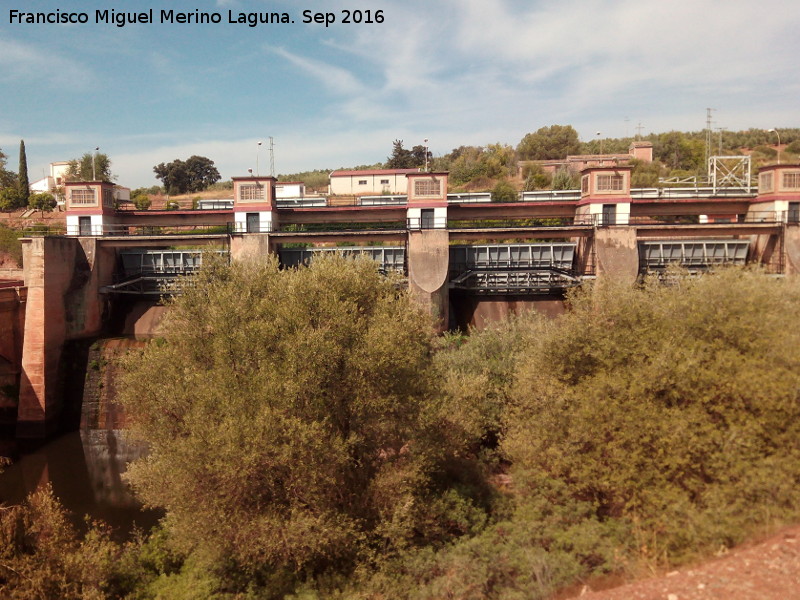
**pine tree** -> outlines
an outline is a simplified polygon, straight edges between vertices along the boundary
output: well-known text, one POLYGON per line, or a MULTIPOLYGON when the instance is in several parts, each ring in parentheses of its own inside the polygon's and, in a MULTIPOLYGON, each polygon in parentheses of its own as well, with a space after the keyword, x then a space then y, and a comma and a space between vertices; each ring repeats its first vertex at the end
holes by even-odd
POLYGON ((18 189, 22 199, 23 205, 27 206, 30 193, 26 154, 24 140, 20 140, 18 182, 18 189))

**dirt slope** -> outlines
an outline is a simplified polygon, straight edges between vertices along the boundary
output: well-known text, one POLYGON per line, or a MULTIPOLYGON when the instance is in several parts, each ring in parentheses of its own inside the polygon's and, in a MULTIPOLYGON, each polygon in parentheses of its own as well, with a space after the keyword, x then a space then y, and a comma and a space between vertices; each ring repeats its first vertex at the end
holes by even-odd
POLYGON ((745 544, 709 561, 667 573, 661 576, 638 581, 603 591, 592 591, 586 588, 572 598, 583 600, 785 600, 800 599, 800 525, 787 528, 759 543, 745 544))

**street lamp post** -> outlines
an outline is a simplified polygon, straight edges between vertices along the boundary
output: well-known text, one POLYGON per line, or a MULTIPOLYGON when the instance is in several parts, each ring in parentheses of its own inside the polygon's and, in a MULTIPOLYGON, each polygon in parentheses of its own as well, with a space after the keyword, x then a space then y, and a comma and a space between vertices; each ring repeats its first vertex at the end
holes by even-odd
POLYGON ((96 147, 94 153, 92 157, 92 165, 93 175, 92 180, 96 182, 96 162, 97 152, 99 151, 99 147, 96 147))
POLYGON ((767 131, 776 133, 777 139, 778 139, 777 154, 777 163, 781 165, 780 154, 780 143, 781 145, 779 132, 776 128, 772 128, 767 131))
POLYGON ((428 138, 424 138, 424 154, 425 172, 429 171, 428 170, 428 138))
POLYGON ((257 157, 257 161, 256 175, 260 177, 259 164, 259 160, 260 148, 263 142, 259 141, 257 143, 257 154, 256 159, 257 157))

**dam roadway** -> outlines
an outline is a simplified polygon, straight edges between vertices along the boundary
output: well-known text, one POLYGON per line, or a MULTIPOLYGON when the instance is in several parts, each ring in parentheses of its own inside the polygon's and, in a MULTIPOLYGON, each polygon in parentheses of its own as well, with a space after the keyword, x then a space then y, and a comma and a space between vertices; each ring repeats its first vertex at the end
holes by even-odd
MULTIPOLYGON (((341 198, 276 199, 274 177, 235 177, 233 207, 219 210, 125 211, 105 203, 106 182, 74 182, 67 185, 67 235, 31 237, 23 240, 24 282, 4 304, 0 318, 9 324, 0 355, 19 384, 19 403, 14 415, 18 437, 45 438, 54 428, 61 410, 62 354, 66 341, 105 335, 115 305, 125 295, 158 295, 158 282, 197 269, 203 250, 214 250, 233 261, 276 255, 288 266, 311 260, 322 251, 372 255, 383 269, 403 274, 411 296, 435 318, 442 330, 452 323, 449 312, 469 307, 473 316, 460 324, 481 322, 480 306, 506 301, 550 308, 567 289, 589 279, 613 276, 635 280, 641 273, 661 271, 673 262, 698 272, 722 264, 759 264, 775 275, 796 276, 800 269, 800 189, 738 190, 714 194, 707 191, 664 193, 631 189, 629 167, 585 168, 582 190, 565 193, 522 193, 518 202, 494 203, 484 196, 447 194, 447 173, 410 173, 406 196, 373 197, 343 202, 341 198)), ((800 172, 800 165, 774 165, 764 169, 779 179, 782 172, 800 172)))

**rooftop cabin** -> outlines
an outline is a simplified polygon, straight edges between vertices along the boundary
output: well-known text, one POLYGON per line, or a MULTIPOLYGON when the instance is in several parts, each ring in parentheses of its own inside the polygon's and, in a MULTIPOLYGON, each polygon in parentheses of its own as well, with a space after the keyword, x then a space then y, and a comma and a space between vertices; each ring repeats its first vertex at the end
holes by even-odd
POLYGON ((276 178, 271 176, 251 176, 247 177, 233 177, 234 199, 233 209, 234 213, 234 233, 263 233, 272 231, 273 217, 273 212, 276 208, 275 200, 276 196, 276 178))
POLYGON ((782 216, 781 221, 796 223, 800 222, 800 164, 776 164, 763 167, 759 170, 758 183, 758 195, 752 202, 752 211, 761 213, 772 212, 782 216))
POLYGON ((65 193, 66 221, 67 235, 94 236, 105 234, 106 226, 116 223, 116 214, 113 183, 101 181, 91 181, 89 182, 68 182, 64 184, 65 193))
POLYGON ((602 225, 628 225, 631 211, 631 175, 632 167, 623 166, 613 167, 586 167, 581 172, 581 198, 578 203, 577 216, 588 216, 602 225))

